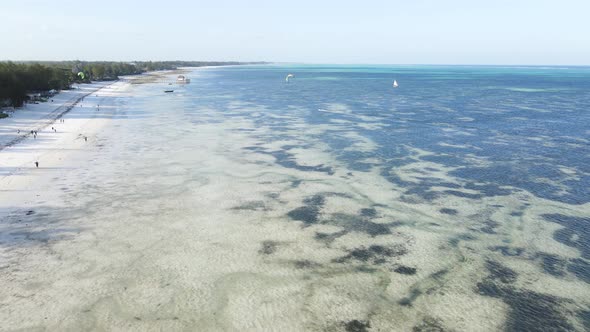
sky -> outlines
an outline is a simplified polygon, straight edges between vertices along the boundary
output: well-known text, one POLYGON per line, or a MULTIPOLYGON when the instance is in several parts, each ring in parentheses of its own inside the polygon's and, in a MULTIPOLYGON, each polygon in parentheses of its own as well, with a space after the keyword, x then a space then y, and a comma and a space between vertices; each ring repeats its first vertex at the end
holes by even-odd
POLYGON ((590 65, 590 0, 405 0, 322 1, 318 0, 209 0, 205 1, 165 0, 92 0, 0 0, 0 60, 102 60, 107 61, 170 60, 259 61, 307 63, 391 64, 461 64, 590 65))

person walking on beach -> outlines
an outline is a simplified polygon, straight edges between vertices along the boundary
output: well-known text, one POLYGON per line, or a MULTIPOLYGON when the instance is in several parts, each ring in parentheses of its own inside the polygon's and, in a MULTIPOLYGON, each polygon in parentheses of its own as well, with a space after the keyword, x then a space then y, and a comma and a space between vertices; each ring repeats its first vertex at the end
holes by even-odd
POLYGON ((37 161, 35 161, 35 165, 37 169, 39 166, 39 162, 37 161))

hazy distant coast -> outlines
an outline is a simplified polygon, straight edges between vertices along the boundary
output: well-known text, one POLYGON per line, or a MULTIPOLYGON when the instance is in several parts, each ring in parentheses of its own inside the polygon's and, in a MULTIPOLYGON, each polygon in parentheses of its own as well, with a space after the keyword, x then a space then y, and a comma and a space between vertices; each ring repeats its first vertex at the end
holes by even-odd
POLYGON ((32 98, 30 94, 47 95, 49 91, 69 90, 74 83, 89 83, 93 81, 116 80, 123 75, 134 75, 161 70, 175 70, 181 67, 193 67, 214 66, 257 64, 261 64, 265 62, 240 62, 230 61, 226 62, 212 61, 159 61, 155 62, 149 61, 116 62, 96 61, 61 61, 57 62, 47 61, 33 61, 9 62, 0 62, 0 107, 19 107, 32 98))

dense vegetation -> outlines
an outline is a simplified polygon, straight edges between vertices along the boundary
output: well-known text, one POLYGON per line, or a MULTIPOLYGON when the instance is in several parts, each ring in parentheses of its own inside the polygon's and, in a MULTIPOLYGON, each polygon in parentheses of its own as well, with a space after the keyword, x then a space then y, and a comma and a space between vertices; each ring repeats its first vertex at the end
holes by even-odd
POLYGON ((238 62, 212 62, 190 61, 138 62, 99 62, 65 61, 63 62, 40 62, 30 63, 0 62, 0 106, 6 105, 11 106, 21 106, 27 99, 27 93, 48 91, 53 89, 58 90, 69 89, 72 83, 88 83, 92 80, 116 80, 121 75, 139 74, 147 71, 175 69, 179 67, 190 67, 247 64, 238 62))

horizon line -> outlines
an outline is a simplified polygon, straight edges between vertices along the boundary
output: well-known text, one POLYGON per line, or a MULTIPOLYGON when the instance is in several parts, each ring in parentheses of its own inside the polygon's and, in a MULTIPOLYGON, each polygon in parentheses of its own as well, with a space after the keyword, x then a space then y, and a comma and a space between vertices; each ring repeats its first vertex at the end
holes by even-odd
POLYGON ((151 60, 85 60, 75 59, 53 60, 22 60, 2 59, 0 62, 28 62, 32 63, 39 62, 73 62, 77 61, 84 62, 119 62, 123 63, 138 62, 208 62, 231 63, 256 64, 275 64, 279 65, 283 64, 300 65, 335 65, 352 66, 356 65, 361 66, 494 66, 517 67, 590 67, 590 64, 528 64, 518 63, 514 64, 492 63, 374 63, 352 62, 322 62, 274 61, 258 60, 254 61, 232 60, 151 60))

